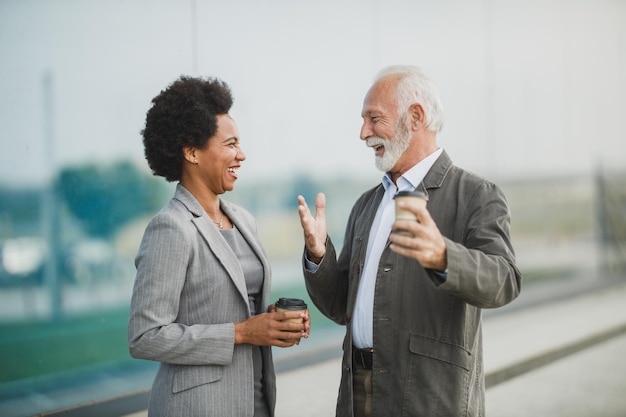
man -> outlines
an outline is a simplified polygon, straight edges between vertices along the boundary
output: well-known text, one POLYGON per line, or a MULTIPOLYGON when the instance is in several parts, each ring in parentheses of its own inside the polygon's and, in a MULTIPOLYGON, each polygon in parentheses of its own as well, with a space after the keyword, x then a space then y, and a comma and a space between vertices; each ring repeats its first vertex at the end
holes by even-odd
POLYGON ((482 353, 481 309, 499 307, 512 301, 520 293, 521 281, 509 235, 510 214, 505 197, 497 186, 454 165, 446 152, 437 145, 437 134, 443 125, 442 110, 436 87, 417 67, 395 66, 381 71, 364 99, 360 138, 375 151, 376 166, 385 173, 382 183, 364 193, 356 202, 349 217, 342 250, 338 258, 327 231, 324 194, 317 194, 315 217, 299 195, 299 213, 305 237, 304 272, 306 287, 315 305, 333 321, 347 326, 336 416, 404 416, 484 416, 484 379, 482 353), (393 196, 403 190, 416 190, 428 194, 427 208, 406 202, 404 208, 413 212, 418 221, 395 220, 393 196), (397 230, 409 231, 412 236, 393 233, 397 230))

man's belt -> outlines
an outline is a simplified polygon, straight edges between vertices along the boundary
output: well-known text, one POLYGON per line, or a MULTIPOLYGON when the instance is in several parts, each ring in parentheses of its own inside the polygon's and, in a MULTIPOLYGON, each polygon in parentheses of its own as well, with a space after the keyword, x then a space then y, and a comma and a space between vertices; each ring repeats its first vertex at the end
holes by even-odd
POLYGON ((360 349, 353 347, 353 364, 367 370, 371 370, 373 365, 373 348, 360 349))

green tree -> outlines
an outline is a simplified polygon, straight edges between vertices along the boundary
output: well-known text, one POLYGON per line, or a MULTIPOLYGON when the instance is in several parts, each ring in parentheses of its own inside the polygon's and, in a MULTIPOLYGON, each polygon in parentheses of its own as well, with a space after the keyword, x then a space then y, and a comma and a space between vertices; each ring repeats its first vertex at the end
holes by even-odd
POLYGON ((67 167, 61 170, 56 183, 57 194, 65 203, 70 211, 82 224, 89 235, 97 237, 108 238, 127 222, 146 213, 154 210, 160 205, 158 188, 159 184, 156 179, 148 174, 140 172, 133 164, 127 161, 122 161, 106 167, 93 165, 74 167, 67 167))

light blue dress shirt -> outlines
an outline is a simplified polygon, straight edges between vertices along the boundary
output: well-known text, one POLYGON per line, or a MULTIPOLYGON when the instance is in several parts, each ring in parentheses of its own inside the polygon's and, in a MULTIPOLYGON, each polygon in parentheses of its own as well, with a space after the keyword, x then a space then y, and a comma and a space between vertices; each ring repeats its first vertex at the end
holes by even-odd
POLYGON ((395 212, 394 197, 397 192, 415 190, 417 186, 423 179, 443 150, 441 147, 410 169, 397 180, 397 184, 393 184, 387 173, 383 178, 382 183, 385 189, 385 193, 379 206, 370 232, 364 266, 358 290, 355 308, 352 318, 352 330, 353 344, 358 348, 373 348, 373 311, 375 287, 379 262, 383 251, 387 244, 391 231, 391 227, 395 220, 395 212))

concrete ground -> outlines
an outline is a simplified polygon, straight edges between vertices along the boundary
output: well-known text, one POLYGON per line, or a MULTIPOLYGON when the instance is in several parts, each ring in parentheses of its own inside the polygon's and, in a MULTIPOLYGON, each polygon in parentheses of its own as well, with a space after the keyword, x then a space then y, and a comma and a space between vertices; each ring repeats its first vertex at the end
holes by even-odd
POLYGON ((623 359, 626 349, 626 336, 622 335, 554 363, 491 388, 487 390, 486 399, 487 415, 502 417, 522 417, 541 416, 564 417, 626 417, 626 363, 623 359))
MULTIPOLYGON (((563 417, 626 417, 626 362, 623 357, 626 352, 626 284, 611 285, 602 290, 538 306, 514 310, 505 314, 489 315, 484 322, 485 365, 487 375, 501 373, 512 368, 518 376, 487 388, 486 399, 487 415, 501 417, 533 417, 540 416, 563 417)), ((336 356, 308 366, 278 373, 278 400, 276 416, 322 417, 333 416, 340 374, 340 359, 336 356)), ((125 417, 145 417, 147 412, 140 412, 125 417)))

